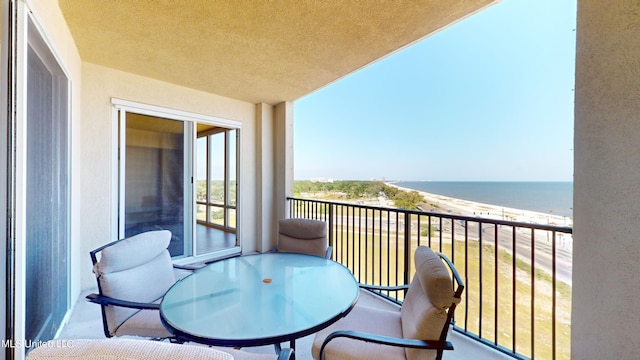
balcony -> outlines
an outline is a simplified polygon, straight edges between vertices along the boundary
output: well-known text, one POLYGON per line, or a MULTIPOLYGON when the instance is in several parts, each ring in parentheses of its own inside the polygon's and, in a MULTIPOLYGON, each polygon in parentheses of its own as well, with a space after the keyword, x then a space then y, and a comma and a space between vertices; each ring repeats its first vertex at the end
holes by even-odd
MULTIPOLYGON (((360 282, 377 285, 395 285, 409 282, 413 275, 411 256, 418 245, 427 245, 448 255, 464 279, 466 287, 462 302, 457 308, 455 323, 448 337, 457 349, 444 355, 450 359, 481 359, 538 358, 561 359, 569 358, 570 340, 571 228, 456 215, 414 211, 304 199, 288 198, 290 216, 326 220, 329 224, 329 238, 334 250, 333 258, 350 269, 360 282)), ((62 339, 87 338, 104 338, 99 307, 89 303, 81 296, 76 305, 68 323, 58 337, 62 339)), ((375 307, 398 308, 404 293, 372 293, 362 290, 359 302, 375 307)), ((312 335, 297 341, 297 359, 311 359, 312 335)), ((248 351, 269 353, 274 350, 271 346, 244 349, 248 351)))

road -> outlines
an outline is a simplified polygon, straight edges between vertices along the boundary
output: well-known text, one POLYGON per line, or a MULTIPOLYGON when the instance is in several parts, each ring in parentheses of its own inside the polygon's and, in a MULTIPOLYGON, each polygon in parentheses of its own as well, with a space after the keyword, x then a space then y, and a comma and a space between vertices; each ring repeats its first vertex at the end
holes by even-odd
MULTIPOLYGON (((535 260, 535 269, 544 271, 550 275, 553 271, 552 250, 552 232, 543 230, 535 230, 532 242, 532 230, 527 228, 516 228, 515 239, 515 254, 518 259, 530 265, 532 256, 535 260), (532 244, 534 244, 534 250, 532 255, 532 244)), ((360 233, 360 238, 364 238, 365 232, 371 240, 376 235, 384 239, 394 241, 396 229, 400 231, 399 238, 403 239, 404 222, 396 218, 390 212, 391 219, 384 218, 381 222, 378 218, 374 221, 369 217, 367 228, 365 219, 357 216, 338 216, 335 220, 337 226, 342 225, 342 230, 356 233, 360 233)), ((556 266, 555 270, 556 280, 572 285, 572 242, 570 234, 557 233, 555 253, 556 257, 556 266)), ((465 237, 465 226, 469 241, 479 242, 480 237, 479 222, 464 222, 456 219, 453 224, 455 241, 462 241, 465 237)), ((497 225, 498 248, 514 255, 513 226, 497 225)), ((450 219, 443 219, 441 232, 439 218, 432 217, 432 229, 437 230, 432 232, 432 241, 439 241, 441 235, 443 242, 451 243, 452 232, 451 231, 452 223, 450 219)), ((482 243, 488 245, 495 245, 496 233, 496 226, 492 224, 482 223, 482 243)), ((417 222, 413 221, 411 228, 412 238, 420 231, 424 231, 427 227, 426 221, 420 222, 421 229, 417 229, 417 222)), ((426 241, 427 237, 423 236, 421 241, 426 241)))

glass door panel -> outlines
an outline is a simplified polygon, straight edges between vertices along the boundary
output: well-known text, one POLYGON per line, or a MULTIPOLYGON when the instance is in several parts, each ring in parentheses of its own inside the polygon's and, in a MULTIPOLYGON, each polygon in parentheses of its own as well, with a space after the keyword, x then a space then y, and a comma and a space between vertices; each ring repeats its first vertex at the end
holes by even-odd
POLYGON ((227 134, 228 144, 227 148, 228 156, 227 172, 228 184, 227 188, 228 188, 227 205, 228 207, 227 212, 228 226, 232 228, 236 228, 236 220, 235 216, 237 203, 237 134, 238 134, 237 130, 230 130, 227 134))
POLYGON ((222 226, 226 225, 225 224, 224 218, 225 216, 225 212, 223 207, 214 206, 210 206, 210 223, 222 226))
POLYGON ((189 198, 187 191, 190 187, 185 186, 185 137, 185 123, 181 121, 128 113, 126 119, 125 196, 125 227, 125 237, 152 230, 166 229, 173 233, 169 249, 171 256, 191 255, 190 232, 185 213, 185 199, 189 198))
POLYGON ((225 170, 225 159, 224 155, 225 151, 225 132, 209 135, 209 152, 208 156, 209 178, 209 194, 210 198, 209 201, 211 204, 224 205, 225 201, 225 188, 224 184, 225 170))
POLYGON ((197 143, 197 158, 196 162, 198 170, 197 183, 197 243, 196 249, 198 254, 216 249, 222 249, 237 246, 236 228, 237 224, 236 216, 237 190, 237 142, 238 130, 199 124, 197 143))
POLYGON ((237 227, 236 214, 236 209, 228 209, 228 226, 231 228, 235 228, 237 227))
MULTIPOLYGON (((199 137, 196 141, 196 201, 199 202, 206 203, 208 198, 207 185, 207 137, 199 137)), ((199 220, 206 220, 206 208, 203 209, 199 206, 197 211, 199 220), (201 216, 202 213, 205 216, 201 216)))

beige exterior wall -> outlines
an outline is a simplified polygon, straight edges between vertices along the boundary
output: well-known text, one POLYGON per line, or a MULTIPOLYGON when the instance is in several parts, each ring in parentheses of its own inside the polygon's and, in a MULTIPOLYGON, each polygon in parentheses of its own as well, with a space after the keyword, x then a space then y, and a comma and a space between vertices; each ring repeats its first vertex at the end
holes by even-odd
POLYGON ((82 94, 81 155, 83 165, 80 184, 82 196, 81 212, 83 216, 81 235, 83 240, 80 251, 82 255, 82 288, 95 287, 95 279, 92 275, 88 252, 92 249, 117 239, 117 235, 114 231, 111 205, 117 198, 113 184, 113 169, 114 149, 117 139, 113 124, 111 99, 115 98, 242 122, 241 132, 240 225, 239 233, 242 238, 243 252, 256 250, 257 218, 258 214, 255 210, 257 201, 257 171, 270 172, 270 169, 258 169, 256 142, 257 133, 256 122, 256 105, 186 88, 85 62, 82 66, 83 89, 82 94))
POLYGON ((627 359, 637 357, 640 352, 640 293, 640 201, 640 81, 640 3, 633 1, 622 1, 579 0, 578 14, 575 113, 574 251, 573 276, 572 359, 627 359))

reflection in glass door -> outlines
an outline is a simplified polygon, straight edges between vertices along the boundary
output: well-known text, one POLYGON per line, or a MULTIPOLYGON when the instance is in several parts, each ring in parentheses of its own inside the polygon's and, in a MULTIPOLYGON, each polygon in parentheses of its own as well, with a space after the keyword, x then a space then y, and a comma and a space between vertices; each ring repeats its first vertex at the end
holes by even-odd
POLYGON ((130 113, 126 113, 126 126, 124 210, 124 235, 127 237, 147 231, 163 229, 173 232, 169 250, 172 257, 191 255, 190 236, 189 216, 190 188, 185 180, 190 177, 185 166, 186 122, 130 113))

